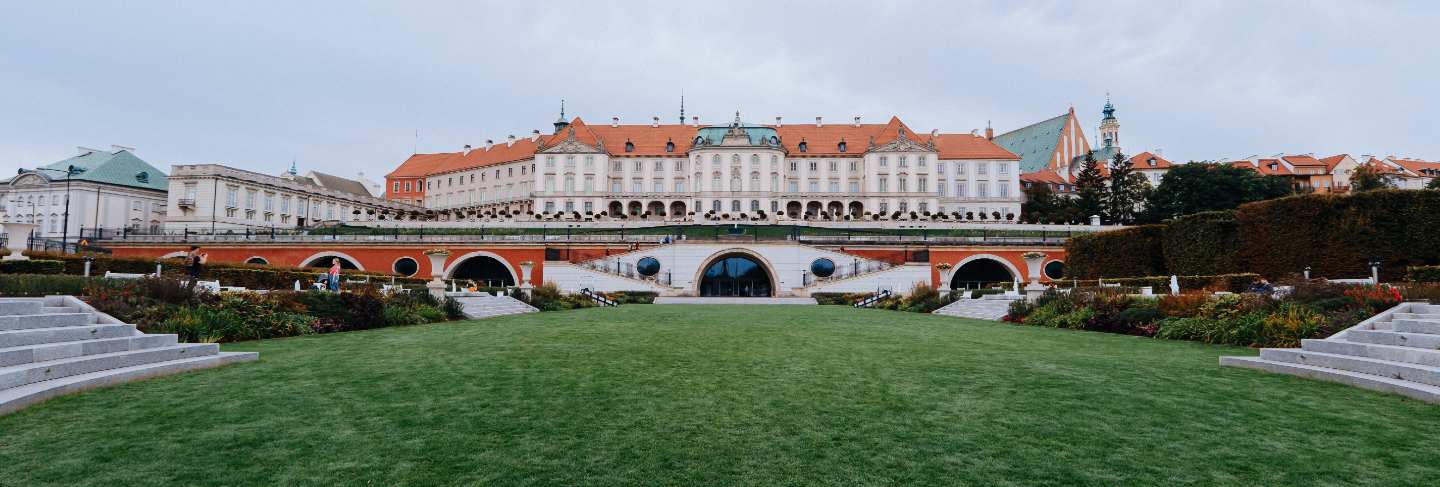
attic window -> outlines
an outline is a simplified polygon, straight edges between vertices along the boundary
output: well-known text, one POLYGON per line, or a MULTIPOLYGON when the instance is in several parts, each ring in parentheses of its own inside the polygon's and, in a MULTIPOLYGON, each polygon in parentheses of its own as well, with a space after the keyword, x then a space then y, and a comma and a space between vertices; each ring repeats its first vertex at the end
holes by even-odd
POLYGON ((774 136, 771 136, 769 140, 771 145, 779 145, 779 141, 778 137, 774 136))
POLYGON ((1156 161, 1155 158, 1152 157, 1147 160, 1148 164, 1153 167, 1154 166, 1156 165, 1156 161))
POLYGON ((665 149, 666 153, 672 152, 674 151, 675 145, 672 141, 667 141, 665 149))
POLYGON ((148 172, 142 171, 135 174, 135 178, 138 182, 143 183, 149 183, 149 177, 148 172))
POLYGON ((843 153, 847 151, 847 145, 845 141, 841 140, 837 145, 837 147, 838 151, 843 153))
POLYGON ((694 145, 700 145, 703 141, 704 140, 702 136, 697 135, 694 140, 694 145))
POLYGON ((803 153, 808 151, 808 143, 802 139, 802 140, 798 145, 798 150, 803 153))
POLYGON ((635 145, 631 142, 627 140, 625 144, 625 152, 633 152, 635 148, 635 145))

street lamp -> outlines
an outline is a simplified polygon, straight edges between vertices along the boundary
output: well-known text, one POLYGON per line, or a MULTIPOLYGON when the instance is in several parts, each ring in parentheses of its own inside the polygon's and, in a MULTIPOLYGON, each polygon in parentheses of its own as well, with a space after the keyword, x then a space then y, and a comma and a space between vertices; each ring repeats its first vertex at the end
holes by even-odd
MULTIPOLYGON (((68 244, 68 224, 70 204, 70 189, 72 177, 77 173, 75 165, 70 165, 63 171, 58 169, 42 168, 37 168, 36 171, 45 171, 64 172, 66 175, 65 183, 66 189, 66 193, 62 227, 62 245, 61 252, 64 253, 68 244)), ((33 219, 33 207, 32 209, 32 221, 33 219)))

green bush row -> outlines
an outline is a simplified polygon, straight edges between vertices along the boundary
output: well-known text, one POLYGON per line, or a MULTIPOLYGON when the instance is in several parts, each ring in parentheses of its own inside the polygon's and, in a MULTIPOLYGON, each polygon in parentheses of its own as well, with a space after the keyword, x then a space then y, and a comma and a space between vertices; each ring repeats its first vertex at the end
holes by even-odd
MULTIPOLYGON (((303 288, 326 270, 237 263, 210 263, 205 265, 202 280, 218 280, 223 286, 235 286, 253 289, 292 289, 294 281, 299 280, 303 288)), ((117 257, 90 255, 91 263, 90 276, 102 276, 107 272, 135 274, 151 274, 155 272, 157 262, 163 262, 162 272, 168 276, 184 276, 187 271, 181 259, 158 259, 131 257, 117 257)), ((83 274, 86 255, 35 252, 26 254, 38 258, 30 260, 58 261, 63 264, 63 273, 68 274, 83 274)), ((368 279, 389 283, 393 278, 397 284, 424 284, 424 279, 401 277, 390 274, 349 270, 343 270, 342 275, 349 279, 368 279)))
POLYGON ((1407 269, 1407 280, 1411 282, 1422 283, 1440 283, 1440 265, 1434 266, 1412 266, 1407 269))
POLYGON ((60 274, 64 273, 65 265, 63 261, 46 259, 28 259, 30 260, 0 261, 0 274, 60 274))
POLYGON ((8 274, 0 274, 0 296, 15 297, 33 297, 51 295, 82 295, 87 286, 103 284, 104 279, 74 275, 56 274, 8 274))
POLYGON ((1404 276, 1408 267, 1440 265, 1440 195, 1440 191, 1380 190, 1347 195, 1311 194, 1247 203, 1232 211, 1201 213, 1173 219, 1161 224, 1127 228, 1071 238, 1067 244, 1066 275, 1084 279, 1179 274, 1215 274, 1254 272, 1273 279, 1302 273, 1308 266, 1315 277, 1341 278, 1369 276, 1369 262, 1381 262, 1382 279, 1404 276))

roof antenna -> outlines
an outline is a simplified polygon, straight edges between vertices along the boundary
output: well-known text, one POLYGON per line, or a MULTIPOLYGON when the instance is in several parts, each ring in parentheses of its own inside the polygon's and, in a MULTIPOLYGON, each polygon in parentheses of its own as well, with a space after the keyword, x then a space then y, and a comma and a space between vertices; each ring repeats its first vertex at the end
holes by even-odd
POLYGON ((679 119, 679 124, 684 125, 685 123, 684 92, 683 94, 683 87, 680 92, 680 100, 679 119))
POLYGON ((419 134, 420 130, 416 129, 414 139, 412 146, 412 155, 418 154, 418 146, 419 134))

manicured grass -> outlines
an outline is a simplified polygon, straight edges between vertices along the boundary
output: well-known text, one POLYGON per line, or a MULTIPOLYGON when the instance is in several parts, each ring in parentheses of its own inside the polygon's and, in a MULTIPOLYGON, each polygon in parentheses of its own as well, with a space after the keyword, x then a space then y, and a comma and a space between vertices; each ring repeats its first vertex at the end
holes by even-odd
POLYGON ((261 351, 261 361, 64 397, 0 419, 0 485, 280 485, 284 484, 427 485, 447 484, 612 485, 942 484, 1159 485, 1425 485, 1440 477, 1436 457, 1440 407, 1322 382, 1216 366, 1216 357, 1250 350, 841 307, 634 305, 239 344, 225 349, 261 351))

